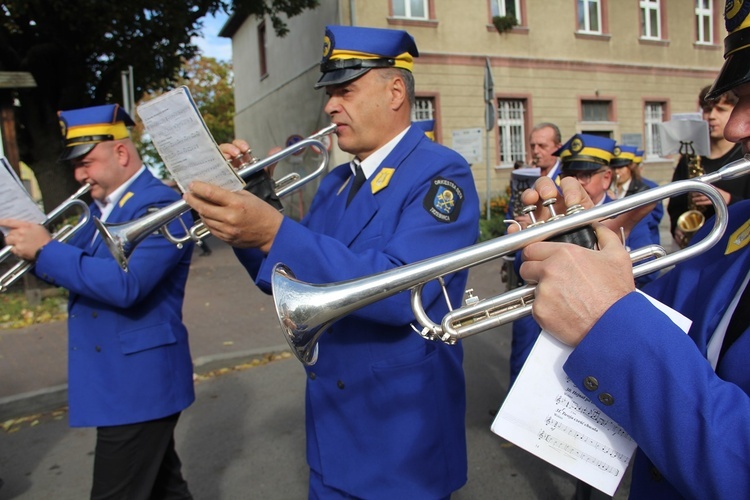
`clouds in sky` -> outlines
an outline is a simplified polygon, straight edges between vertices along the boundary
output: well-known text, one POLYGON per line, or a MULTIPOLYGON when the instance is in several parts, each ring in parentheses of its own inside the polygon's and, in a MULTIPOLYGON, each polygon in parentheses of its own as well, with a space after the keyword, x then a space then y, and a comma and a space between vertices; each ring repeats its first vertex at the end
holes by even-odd
POLYGON ((231 39, 218 37, 218 34, 228 19, 228 16, 222 12, 218 12, 215 18, 208 16, 204 18, 203 37, 194 37, 193 42, 200 48, 202 55, 215 58, 218 60, 231 61, 232 57, 231 44, 231 39))

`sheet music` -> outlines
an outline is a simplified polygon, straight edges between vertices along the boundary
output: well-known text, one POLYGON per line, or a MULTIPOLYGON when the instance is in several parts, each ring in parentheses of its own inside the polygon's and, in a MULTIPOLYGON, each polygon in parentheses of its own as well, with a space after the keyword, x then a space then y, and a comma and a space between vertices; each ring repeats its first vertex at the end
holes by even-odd
POLYGON ((513 209, 514 216, 522 215, 523 205, 520 198, 524 190, 532 188, 535 182, 541 175, 541 168, 531 167, 533 168, 522 168, 516 169, 511 172, 511 177, 510 188, 511 186, 510 202, 513 209))
MULTIPOLYGON (((33 200, 25 188, 10 164, 5 157, 0 157, 0 218, 7 218, 20 220, 42 224, 46 220, 46 216, 33 200)), ((0 227, 4 235, 10 231, 4 227, 0 227)))
MULTIPOLYGON (((573 349, 559 342, 546 331, 542 331, 528 358, 492 424, 491 431, 529 452, 611 496, 615 494, 637 445, 617 423, 608 417, 568 379, 563 370, 563 365, 573 349)), ((682 315, 644 294, 647 298, 672 319, 674 323, 687 332, 692 322, 682 315)))
POLYGON ((191 181, 197 180, 212 184, 233 191, 244 188, 244 182, 239 178, 223 156, 198 110, 187 88, 182 86, 139 106, 137 112, 164 163, 181 190, 185 192, 191 181))

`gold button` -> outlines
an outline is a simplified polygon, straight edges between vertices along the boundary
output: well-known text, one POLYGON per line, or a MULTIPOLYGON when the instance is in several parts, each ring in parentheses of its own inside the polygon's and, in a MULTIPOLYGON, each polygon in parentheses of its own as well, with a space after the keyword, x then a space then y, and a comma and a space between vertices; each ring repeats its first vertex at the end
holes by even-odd
POLYGON ((597 389, 598 387, 598 381, 595 377, 591 376, 589 376, 585 378, 584 383, 584 387, 588 390, 593 391, 597 389))
POLYGON ((615 403, 614 402, 614 398, 611 394, 607 393, 603 393, 598 396, 598 397, 601 403, 605 405, 610 406, 615 403))

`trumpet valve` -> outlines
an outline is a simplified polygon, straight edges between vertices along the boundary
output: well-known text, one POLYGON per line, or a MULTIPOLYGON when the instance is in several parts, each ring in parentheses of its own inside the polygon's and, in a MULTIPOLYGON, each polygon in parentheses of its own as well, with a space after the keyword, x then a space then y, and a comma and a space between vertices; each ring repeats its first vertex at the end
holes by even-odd
POLYGON ((230 160, 231 166, 237 170, 240 170, 258 162, 259 161, 252 153, 253 150, 249 149, 245 152, 237 155, 230 160))
POLYGON ((557 201, 557 198, 551 198, 544 201, 543 204, 544 207, 547 207, 551 214, 551 215, 546 222, 550 222, 559 219, 563 217, 563 215, 558 215, 555 210, 554 205, 557 201))
POLYGON ((476 303, 479 301, 479 297, 478 297, 473 294, 474 290, 472 289, 467 289, 464 293, 468 295, 465 300, 465 304, 467 305, 471 305, 476 303))
POLYGON ((528 215, 531 221, 531 223, 526 227, 534 227, 539 225, 543 223, 543 221, 537 222, 534 212, 536 209, 536 205, 527 205, 523 207, 522 212, 523 215, 528 215))

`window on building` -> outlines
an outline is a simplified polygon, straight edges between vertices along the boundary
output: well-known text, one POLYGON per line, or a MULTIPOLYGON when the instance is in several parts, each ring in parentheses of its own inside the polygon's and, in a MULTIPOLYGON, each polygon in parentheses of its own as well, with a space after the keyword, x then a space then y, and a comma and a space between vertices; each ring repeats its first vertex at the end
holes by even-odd
POLYGON ((520 2, 520 0, 490 0, 491 8, 491 17, 500 16, 507 16, 511 15, 516 18, 518 25, 522 25, 520 2))
POLYGON ((601 100, 583 100, 581 104, 582 117, 582 121, 587 122, 598 122, 611 121, 610 115, 611 105, 611 101, 601 100))
POLYGON ((396 17, 416 19, 428 19, 429 12, 428 5, 428 0, 392 0, 393 15, 396 17))
POLYGON ((641 18, 641 25, 642 37, 646 39, 661 39, 661 13, 660 0, 640 0, 641 18))
POLYGON ((600 34, 602 33, 601 22, 601 5, 600 0, 577 0, 578 22, 578 31, 582 33, 600 34))
POLYGON ((661 102, 647 102, 645 105, 645 149, 644 153, 646 158, 653 158, 660 157, 662 152, 658 129, 658 124, 664 121, 665 107, 665 103, 661 102))
POLYGON ((713 0, 696 0, 695 14, 696 24, 696 42, 700 44, 713 44, 713 0))
POLYGON ((412 115, 411 117, 412 121, 431 120, 435 119, 435 103, 433 97, 416 97, 415 105, 412 109, 412 115))
POLYGON ((504 166, 508 166, 512 165, 517 161, 525 162, 526 156, 526 149, 525 140, 526 135, 525 126, 525 101, 521 99, 498 99, 498 119, 500 164, 504 166))
POLYGON ((259 56, 258 54, 259 63, 260 77, 262 78, 267 77, 268 73, 266 51, 266 29, 265 20, 259 24, 257 30, 258 42, 258 46, 259 56))

